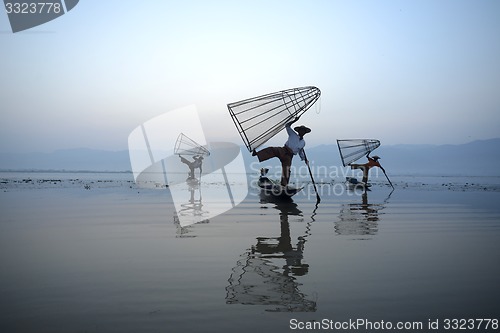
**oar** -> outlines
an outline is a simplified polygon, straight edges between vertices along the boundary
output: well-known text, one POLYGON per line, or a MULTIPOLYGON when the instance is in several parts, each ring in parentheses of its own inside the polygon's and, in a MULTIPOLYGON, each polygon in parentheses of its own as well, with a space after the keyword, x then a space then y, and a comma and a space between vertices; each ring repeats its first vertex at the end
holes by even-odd
POLYGON ((317 200, 317 204, 320 203, 321 200, 317 190, 315 182, 313 177, 312 172, 309 165, 308 160, 304 149, 303 151, 307 167, 314 187, 316 194, 317 200))
POLYGON ((381 168, 389 183, 394 190, 394 187, 392 183, 386 173, 384 169, 381 167, 381 168))

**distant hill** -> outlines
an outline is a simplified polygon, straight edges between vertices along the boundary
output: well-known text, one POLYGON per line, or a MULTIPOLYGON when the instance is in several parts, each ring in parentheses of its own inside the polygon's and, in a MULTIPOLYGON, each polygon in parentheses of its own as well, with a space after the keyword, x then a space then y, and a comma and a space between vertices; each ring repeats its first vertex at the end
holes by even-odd
MULTIPOLYGON (((454 145, 382 145, 370 155, 377 155, 381 157, 380 163, 389 173, 403 175, 473 175, 500 176, 500 138, 474 141, 466 144, 454 145)), ((308 157, 318 165, 342 165, 337 145, 323 145, 308 149, 308 157)), ((358 163, 365 163, 366 159, 362 158, 358 163)))
MULTIPOLYGON (((495 139, 474 141, 466 144, 454 145, 383 145, 376 149, 371 155, 380 155, 381 163, 387 171, 394 175, 471 175, 500 176, 500 138, 495 139)), ((109 151, 81 148, 80 149, 58 150, 51 153, 0 153, 0 170, 57 170, 80 171, 131 171, 128 150, 109 151)), ((308 157, 315 166, 342 167, 338 150, 335 144, 311 147, 306 149, 308 157)), ((246 148, 242 148, 243 156, 247 165, 257 160, 247 152, 246 148)), ((363 163, 367 159, 362 158, 358 163, 363 163)), ((300 161, 294 161, 294 165, 300 165, 300 161)), ((277 159, 275 165, 280 165, 277 159)))
POLYGON ((129 155, 127 150, 121 151, 109 151, 81 148, 76 149, 60 150, 49 153, 0 153, 0 170, 57 170, 80 171, 131 171, 129 155))

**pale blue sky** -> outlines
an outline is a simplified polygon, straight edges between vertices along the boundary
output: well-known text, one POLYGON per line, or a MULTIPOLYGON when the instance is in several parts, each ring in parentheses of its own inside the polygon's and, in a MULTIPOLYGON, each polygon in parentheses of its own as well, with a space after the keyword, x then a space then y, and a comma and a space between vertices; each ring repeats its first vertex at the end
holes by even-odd
MULTIPOLYGON (((197 106, 208 140, 226 140, 242 144, 226 108, 226 103, 289 88, 312 85, 319 87, 322 93, 320 113, 311 108, 300 121, 314 130, 306 137, 308 146, 333 143, 339 138, 377 138, 384 144, 411 143, 455 144, 500 136, 500 1, 461 0, 405 1, 210 1, 165 1, 81 0, 74 9, 56 20, 20 33, 11 33, 6 13, 0 13, 0 75, 1 94, 0 151, 44 151, 80 147, 113 150, 127 149, 127 136, 144 122, 167 111, 193 104, 197 106)), ((271 143, 282 144, 286 138, 283 132, 271 143)))

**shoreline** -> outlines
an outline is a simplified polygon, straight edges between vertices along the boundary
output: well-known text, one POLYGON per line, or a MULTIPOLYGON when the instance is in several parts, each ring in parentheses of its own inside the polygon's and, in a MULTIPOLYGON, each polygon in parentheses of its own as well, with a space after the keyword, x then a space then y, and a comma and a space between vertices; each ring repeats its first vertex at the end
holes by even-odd
MULTIPOLYGON (((86 190, 104 188, 129 189, 135 190, 144 189, 164 189, 169 186, 152 181, 135 183, 131 172, 93 172, 89 171, 81 172, 56 171, 51 172, 23 171, 17 171, 0 171, 0 190, 3 192, 12 190, 55 189, 69 188, 86 190)), ((500 177, 478 176, 443 176, 421 175, 409 176, 391 175, 391 179, 396 190, 443 191, 465 191, 500 192, 500 177)), ((335 193, 339 191, 341 187, 345 189, 345 179, 339 177, 333 178, 326 178, 316 177, 316 183, 320 189, 326 190, 335 193)), ((370 192, 375 192, 380 189, 390 188, 385 178, 379 175, 378 177, 373 177, 368 180, 372 185, 370 192)), ((291 184, 303 186, 307 190, 312 184, 310 178, 291 179, 291 184)), ((206 181, 202 179, 200 186, 203 188, 225 186, 225 184, 206 181)), ((249 191, 257 187, 255 183, 256 175, 247 174, 247 180, 249 191)))

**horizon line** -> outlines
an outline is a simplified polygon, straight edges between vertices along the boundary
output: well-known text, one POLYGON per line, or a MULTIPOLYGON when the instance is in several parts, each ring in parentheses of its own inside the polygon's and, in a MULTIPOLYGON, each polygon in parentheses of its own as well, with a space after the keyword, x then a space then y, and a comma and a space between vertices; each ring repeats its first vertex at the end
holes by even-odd
MULTIPOLYGON (((0 154, 52 154, 58 152, 70 151, 83 150, 91 151, 112 152, 110 153, 128 151, 128 148, 116 149, 95 148, 89 147, 83 147, 79 147, 67 148, 59 148, 49 151, 23 151, 19 152, 13 151, 0 151, 0 154)), ((493 137, 495 138, 483 139, 477 139, 463 143, 435 143, 437 144, 429 143, 408 143, 386 144, 381 144, 380 148, 381 147, 402 146, 456 146, 465 145, 476 142, 487 141, 491 141, 500 140, 500 137, 493 137)), ((308 146, 306 146, 307 149, 311 149, 323 146, 336 146, 336 143, 326 143, 308 146)), ((243 143, 237 145, 243 148, 243 152, 247 150, 245 145, 243 143)), ((210 141, 213 142, 227 142, 225 141, 210 141)), ((354 138, 343 138, 346 139, 356 139, 354 138)), ((262 147, 268 147, 266 144, 262 147)))

